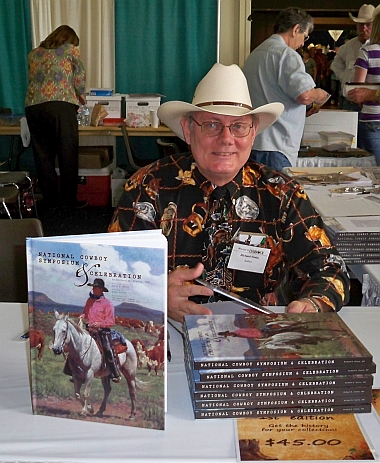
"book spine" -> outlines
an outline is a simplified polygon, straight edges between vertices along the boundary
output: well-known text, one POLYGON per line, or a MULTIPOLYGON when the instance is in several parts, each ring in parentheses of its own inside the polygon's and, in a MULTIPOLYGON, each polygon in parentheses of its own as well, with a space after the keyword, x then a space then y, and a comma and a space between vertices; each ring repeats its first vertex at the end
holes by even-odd
POLYGON ((334 237, 334 238, 337 242, 348 241, 358 241, 363 240, 375 242, 379 242, 380 238, 380 233, 372 232, 337 232, 334 237))
POLYGON ((363 404, 361 405, 341 405, 321 406, 299 407, 293 408, 287 407, 257 409, 231 409, 209 410, 194 410, 194 415, 195 419, 231 418, 235 418, 259 417, 263 418, 267 417, 290 416, 330 415, 332 414, 361 413, 371 413, 371 404, 363 404))
POLYGON ((194 409, 199 410, 210 409, 223 409, 240 408, 249 409, 275 407, 293 407, 339 405, 354 405, 371 403, 371 391, 368 391, 365 396, 356 398, 350 397, 306 397, 300 397, 286 398, 282 397, 274 398, 250 399, 239 399, 199 400, 194 400, 194 409))
POLYGON ((379 264, 380 262, 380 258, 361 258, 343 257, 342 255, 342 257, 347 265, 364 264, 379 264))
POLYGON ((281 371, 284 369, 293 370, 298 370, 301 368, 309 369, 313 368, 343 368, 352 369, 358 373, 371 366, 373 361, 372 357, 364 358, 327 358, 309 359, 300 359, 256 360, 222 360, 218 361, 214 360, 210 361, 197 360, 193 360, 193 368, 197 370, 249 369, 251 368, 273 371, 281 371))
POLYGON ((194 390, 199 391, 242 390, 260 390, 294 388, 298 387, 305 388, 334 387, 371 387, 373 384, 373 375, 363 376, 357 376, 359 377, 351 376, 310 378, 310 379, 301 378, 278 380, 229 381, 218 382, 220 381, 210 382, 194 381, 194 390))
POLYGON ((371 385, 366 388, 327 388, 305 389, 290 389, 268 390, 237 390, 215 391, 192 391, 192 397, 196 403, 198 401, 206 402, 218 400, 254 400, 285 399, 290 400, 304 398, 340 398, 344 399, 344 403, 349 403, 350 399, 354 404, 356 400, 366 403, 371 400, 371 385))
POLYGON ((294 369, 272 370, 231 370, 233 369, 222 371, 205 371, 199 370, 200 381, 227 381, 241 381, 260 380, 265 379, 269 380, 274 379, 286 378, 290 379, 299 377, 308 378, 321 376, 366 374, 370 374, 374 373, 374 368, 370 367, 357 368, 343 367, 322 368, 310 369, 294 369))

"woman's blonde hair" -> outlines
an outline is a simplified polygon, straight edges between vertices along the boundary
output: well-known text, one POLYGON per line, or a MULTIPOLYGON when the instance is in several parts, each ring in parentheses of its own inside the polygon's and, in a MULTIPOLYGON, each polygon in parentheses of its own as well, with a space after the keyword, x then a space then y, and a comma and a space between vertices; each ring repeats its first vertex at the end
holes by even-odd
POLYGON ((370 41, 371 44, 380 44, 380 14, 377 14, 374 19, 373 21, 371 34, 370 41))
POLYGON ((66 43, 70 43, 75 46, 79 46, 79 38, 75 32, 70 26, 66 25, 61 25, 56 29, 41 42, 40 46, 47 49, 55 49, 66 43))

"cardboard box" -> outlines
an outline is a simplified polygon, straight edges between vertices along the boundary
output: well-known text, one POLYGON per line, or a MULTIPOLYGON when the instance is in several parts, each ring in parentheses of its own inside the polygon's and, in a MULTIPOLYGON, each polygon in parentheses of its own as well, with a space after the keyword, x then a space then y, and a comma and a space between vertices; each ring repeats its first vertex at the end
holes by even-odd
MULTIPOLYGON (((113 161, 113 146, 79 146, 79 154, 78 165, 79 169, 102 169, 110 165, 113 161)), ((55 167, 59 168, 57 157, 55 160, 55 167)))
MULTIPOLYGON (((101 169, 79 169, 78 174, 78 188, 77 199, 80 201, 87 201, 90 206, 104 207, 109 206, 111 194, 111 170, 110 165, 101 169)), ((59 169, 56 169, 57 174, 59 175, 59 169)))
POLYGON ((354 134, 354 138, 352 144, 352 148, 357 148, 357 142, 358 112, 339 110, 327 110, 320 110, 317 114, 307 117, 301 144, 304 145, 308 145, 312 147, 321 147, 321 139, 318 132, 325 131, 340 131, 354 134))
POLYGON ((127 180, 128 179, 117 179, 111 178, 111 203, 112 207, 117 207, 120 198, 124 190, 124 186, 127 180))
POLYGON ((126 114, 131 113, 138 114, 146 116, 150 116, 150 111, 153 110, 157 111, 160 105, 162 95, 158 94, 127 94, 126 97, 126 114))
POLYGON ((79 146, 79 169, 101 169, 111 164, 113 160, 113 146, 79 146))
POLYGON ((96 103, 103 105, 108 113, 107 117, 112 118, 120 118, 122 111, 122 97, 126 95, 116 94, 112 96, 90 96, 92 95, 86 97, 87 105, 90 108, 91 112, 96 103))

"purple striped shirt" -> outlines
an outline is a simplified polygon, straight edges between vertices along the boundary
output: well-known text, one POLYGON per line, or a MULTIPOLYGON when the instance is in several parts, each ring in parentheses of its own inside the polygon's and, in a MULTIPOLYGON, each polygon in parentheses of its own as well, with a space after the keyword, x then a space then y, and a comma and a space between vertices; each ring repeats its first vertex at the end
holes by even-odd
MULTIPOLYGON (((365 82, 380 84, 380 44, 364 45, 359 51, 355 66, 367 70, 365 82)), ((359 121, 380 121, 380 106, 378 103, 369 101, 364 103, 359 116, 359 121)))

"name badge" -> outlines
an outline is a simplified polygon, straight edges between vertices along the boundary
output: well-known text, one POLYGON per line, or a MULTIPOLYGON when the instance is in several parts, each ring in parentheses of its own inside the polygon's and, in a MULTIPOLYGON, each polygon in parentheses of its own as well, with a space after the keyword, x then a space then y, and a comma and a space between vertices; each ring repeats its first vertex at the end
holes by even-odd
POLYGON ((263 273, 265 269, 270 252, 270 249, 249 245, 244 244, 235 242, 232 249, 228 265, 228 268, 244 271, 252 272, 257 273, 263 273))

